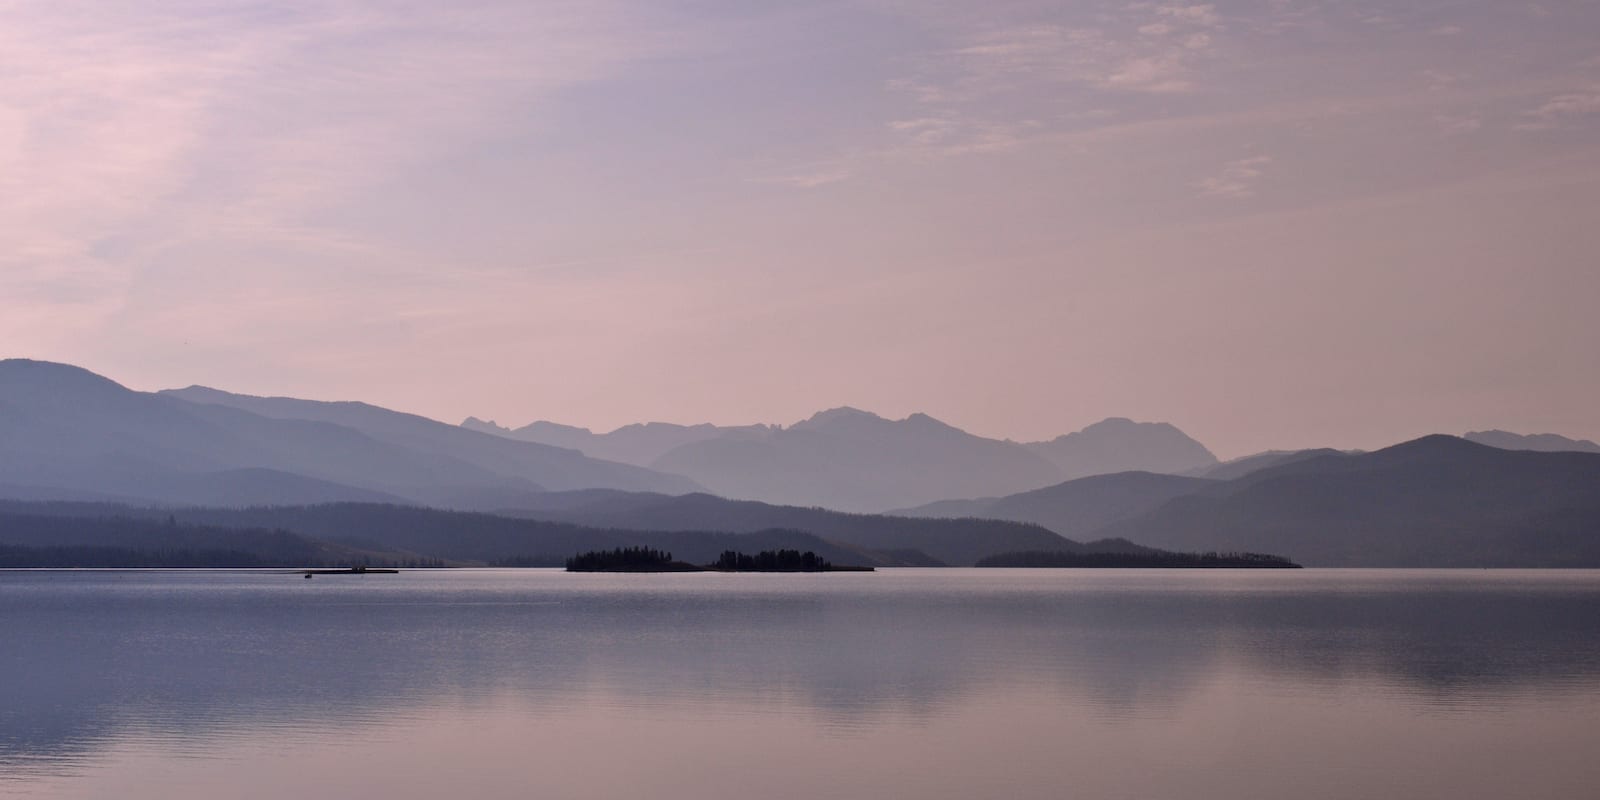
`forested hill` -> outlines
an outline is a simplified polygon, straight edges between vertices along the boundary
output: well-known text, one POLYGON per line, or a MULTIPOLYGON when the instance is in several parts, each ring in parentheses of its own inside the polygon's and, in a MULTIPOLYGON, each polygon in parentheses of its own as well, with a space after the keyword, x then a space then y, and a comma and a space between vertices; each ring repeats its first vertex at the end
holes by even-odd
POLYGON ((908 516, 922 518, 990 518, 1035 523, 1061 535, 1081 539, 1093 537, 1098 530, 1111 523, 1146 512, 1173 498, 1205 490, 1217 482, 1190 477, 1142 472, 1126 472, 1081 478, 1045 488, 1003 497, 945 501, 898 512, 908 516))
POLYGON ((406 554, 362 549, 316 539, 282 529, 262 527, 235 527, 179 522, 174 516, 148 513, 138 517, 124 513, 104 515, 117 507, 92 507, 82 504, 27 508, 26 504, 7 503, 0 507, 0 567, 215 567, 326 566, 356 564, 385 565, 423 565, 429 560, 406 554))
POLYGON ((1285 553, 1310 566, 1519 567, 1600 567, 1600 453, 1507 451, 1448 436, 1430 436, 1370 453, 1322 455, 1251 473, 1208 491, 1177 497, 1147 513, 1110 524, 1097 532, 1172 550, 1238 550, 1285 553))
POLYGON ((774 528, 804 530, 828 540, 884 551, 909 549, 921 551, 951 566, 970 566, 984 556, 1000 552, 1026 550, 1081 550, 1095 547, 1064 538, 1038 524, 994 519, 918 519, 889 515, 843 513, 824 509, 730 500, 705 494, 674 496, 645 493, 591 491, 547 494, 537 498, 544 506, 503 513, 605 528, 668 530, 713 530, 748 532, 774 528))
POLYGON ((292 507, 156 509, 93 503, 29 503, 0 500, 0 545, 36 547, 54 544, 143 549, 240 549, 245 544, 272 563, 393 563, 434 559, 462 565, 509 563, 531 566, 559 566, 575 552, 642 545, 669 549, 697 563, 711 563, 725 550, 809 550, 830 561, 878 566, 939 566, 942 562, 914 550, 887 552, 843 542, 827 541, 811 533, 790 529, 768 529, 744 533, 700 530, 656 531, 594 528, 573 524, 406 506, 350 503, 292 507))

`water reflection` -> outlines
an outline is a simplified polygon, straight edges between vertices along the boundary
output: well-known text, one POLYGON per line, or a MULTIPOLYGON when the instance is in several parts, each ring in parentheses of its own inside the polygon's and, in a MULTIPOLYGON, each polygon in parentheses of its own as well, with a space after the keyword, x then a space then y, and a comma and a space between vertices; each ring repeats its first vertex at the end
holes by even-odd
MULTIPOLYGON (((92 771, 101 760, 137 761, 138 754, 223 759, 241 747, 387 735, 411 739, 427 731, 503 723, 509 737, 542 737, 546 720, 580 738, 585 730, 621 747, 656 723, 665 726, 650 748, 672 741, 671 726, 709 724, 802 751, 811 737, 950 737, 968 747, 983 725, 1037 737, 1107 735, 1107 724, 1125 729, 1130 748, 1174 746, 1163 738, 1194 723, 1240 712, 1288 719, 1296 709, 1322 709, 1302 727, 1315 729, 1345 697, 1378 698, 1397 729, 1425 714, 1462 708, 1511 717, 1541 696, 1594 703, 1600 684, 1600 577, 1591 573, 1465 573, 1343 572, 1249 573, 906 570, 864 575, 715 575, 615 576, 523 571, 458 571, 310 581, 263 573, 0 573, 0 793, 92 771)), ((1201 770, 1210 744, 1188 738, 1170 757, 1201 770)), ((494 749, 467 756, 489 765, 494 749)))

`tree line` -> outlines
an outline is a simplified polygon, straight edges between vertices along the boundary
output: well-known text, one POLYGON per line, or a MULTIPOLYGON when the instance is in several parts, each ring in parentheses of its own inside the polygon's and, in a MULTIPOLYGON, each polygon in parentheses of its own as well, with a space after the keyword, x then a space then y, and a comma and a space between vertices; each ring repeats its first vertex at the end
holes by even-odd
POLYGON ((1297 568, 1301 566, 1282 556, 1250 552, 1209 552, 1191 553, 1166 551, 1077 553, 1061 551, 1025 551, 998 554, 978 560, 977 567, 1077 568, 1297 568))
POLYGON ((730 550, 724 551, 712 566, 715 569, 729 571, 826 571, 834 568, 831 563, 819 557, 812 551, 801 552, 789 549, 781 549, 774 551, 762 551, 753 556, 730 550))
POLYGON ((102 568, 108 569, 157 568, 279 568, 366 566, 388 568, 434 568, 446 566, 438 559, 423 557, 393 559, 355 558, 333 558, 267 554, 227 548, 160 547, 145 549, 96 545, 23 546, 0 544, 0 569, 102 568))
MULTIPOLYGON (((752 555, 733 550, 724 550, 713 563, 701 566, 675 560, 671 552, 647 546, 630 546, 580 553, 566 559, 566 570, 577 572, 599 571, 644 572, 677 571, 790 572, 814 572, 840 570, 870 570, 870 567, 837 567, 814 552, 791 549, 765 550, 752 555)), ((518 559, 503 559, 506 566, 515 566, 518 559)))
POLYGON ((640 546, 630 546, 581 553, 567 559, 565 568, 569 571, 594 571, 634 569, 671 566, 674 562, 671 553, 650 547, 640 546))

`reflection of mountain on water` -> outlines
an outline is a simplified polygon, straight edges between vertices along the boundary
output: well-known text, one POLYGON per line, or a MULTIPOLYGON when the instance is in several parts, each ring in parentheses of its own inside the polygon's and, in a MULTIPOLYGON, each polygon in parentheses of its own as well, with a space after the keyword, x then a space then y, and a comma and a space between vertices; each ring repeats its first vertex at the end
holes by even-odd
POLYGON ((217 737, 247 736, 266 727, 320 729, 400 721, 434 706, 511 697, 552 714, 587 705, 670 707, 723 704, 753 711, 803 711, 831 724, 870 726, 884 715, 936 716, 951 703, 1019 696, 1097 709, 1102 715, 1162 714, 1220 675, 1315 693, 1328 686, 1398 687, 1421 702, 1593 687, 1600 674, 1600 579, 1568 574, 1309 573, 1306 577, 971 573, 965 570, 852 576, 570 576, 560 573, 408 573, 400 576, 307 582, 280 575, 205 573, 12 573, 0 575, 8 639, 0 663, 0 774, 71 769, 105 744, 140 733, 200 746, 217 737))
POLYGON ((1241 624, 1228 629, 1228 644, 1263 674, 1327 681, 1386 680, 1404 684, 1397 688, 1420 697, 1487 696, 1524 690, 1572 688, 1571 680, 1590 681, 1600 674, 1600 622, 1594 612, 1600 599, 1600 583, 1593 574, 1524 574, 1529 582, 1516 581, 1517 573, 1487 573, 1481 582, 1471 580, 1481 573, 1459 570, 1440 582, 1398 573, 1358 591, 1293 594, 1236 610, 1241 624))

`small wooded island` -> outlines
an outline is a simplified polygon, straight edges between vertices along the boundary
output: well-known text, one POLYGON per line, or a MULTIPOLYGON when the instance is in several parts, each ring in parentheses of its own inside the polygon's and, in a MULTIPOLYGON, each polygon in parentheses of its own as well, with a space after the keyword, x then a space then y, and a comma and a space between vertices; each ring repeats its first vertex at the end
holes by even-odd
POLYGON ((711 571, 736 572, 803 572, 874 571, 873 567, 853 566, 836 566, 810 551, 802 552, 795 550, 763 551, 753 556, 733 551, 724 551, 716 562, 704 566, 674 560, 671 553, 652 548, 638 546, 586 552, 566 559, 566 570, 570 572, 688 572, 711 571))
POLYGON ((1246 552, 1216 552, 1190 553, 1163 551, 1117 553, 1112 552, 1078 553, 1051 551, 1030 551, 997 554, 978 560, 976 567, 1072 568, 1302 568, 1284 556, 1246 552))

